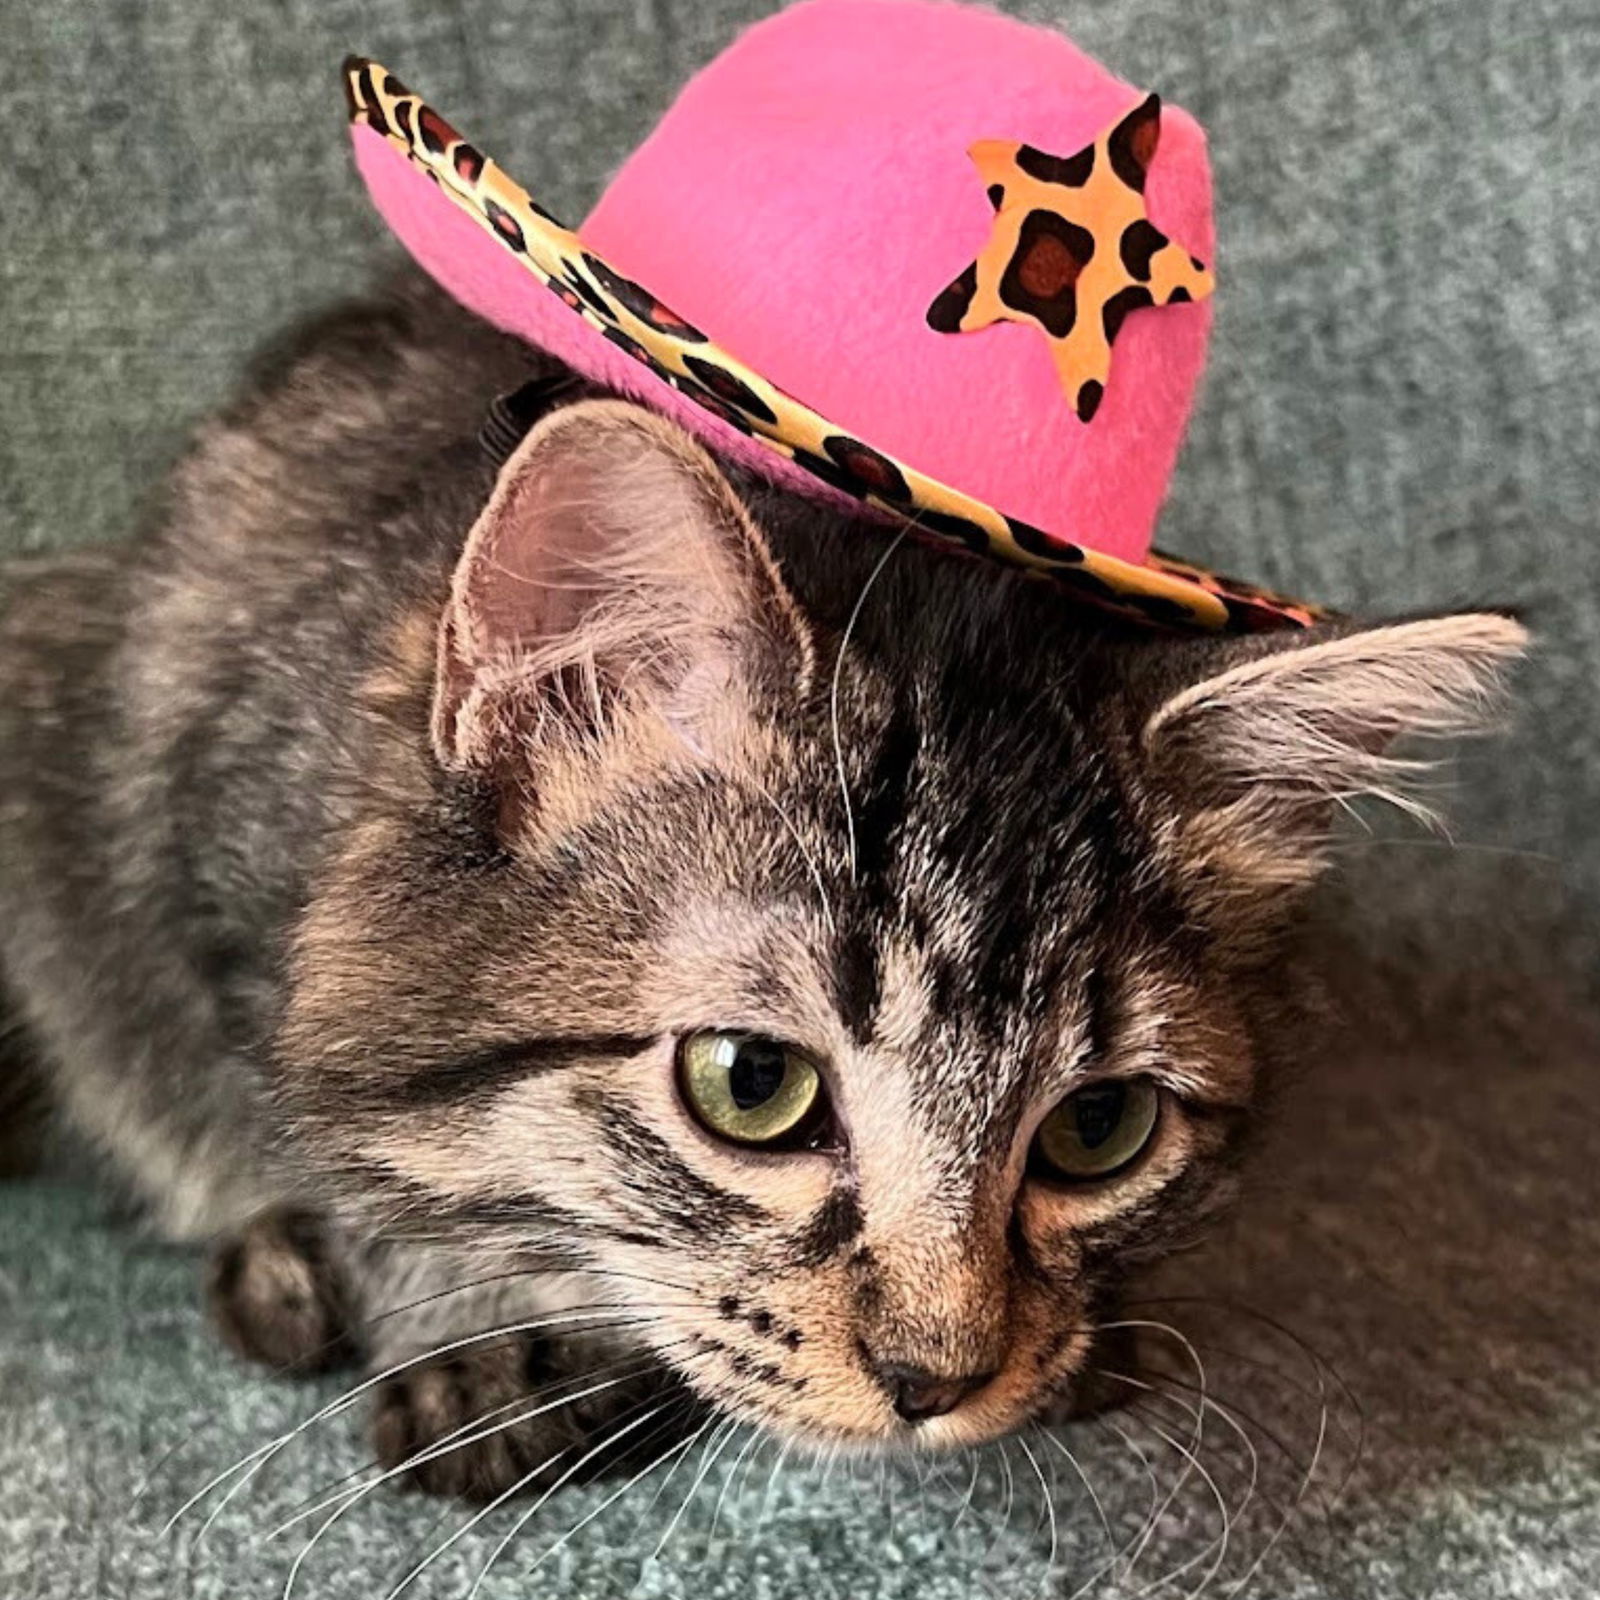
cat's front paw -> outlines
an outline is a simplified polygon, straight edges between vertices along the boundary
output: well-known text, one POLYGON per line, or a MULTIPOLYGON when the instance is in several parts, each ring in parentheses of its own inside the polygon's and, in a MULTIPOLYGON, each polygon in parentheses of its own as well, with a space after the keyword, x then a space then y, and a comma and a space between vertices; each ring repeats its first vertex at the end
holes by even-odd
POLYGON ((312 1374, 348 1364, 357 1354, 349 1296, 328 1226, 317 1216, 290 1207, 263 1212, 239 1233, 218 1245, 211 1258, 205 1286, 209 1314, 224 1342, 240 1356, 292 1375, 312 1374))
POLYGON ((567 1476, 581 1483, 649 1449, 666 1448, 669 1422, 680 1429, 690 1406, 664 1376, 654 1372, 604 1389, 571 1363, 554 1359, 549 1345, 522 1337, 510 1337, 463 1348, 396 1372, 379 1386, 373 1422, 375 1451, 386 1469, 404 1469, 402 1479, 428 1493, 482 1501, 512 1490, 536 1492, 567 1476), (653 1403, 660 1411, 621 1439, 615 1451, 603 1448, 607 1433, 648 1412, 653 1403))

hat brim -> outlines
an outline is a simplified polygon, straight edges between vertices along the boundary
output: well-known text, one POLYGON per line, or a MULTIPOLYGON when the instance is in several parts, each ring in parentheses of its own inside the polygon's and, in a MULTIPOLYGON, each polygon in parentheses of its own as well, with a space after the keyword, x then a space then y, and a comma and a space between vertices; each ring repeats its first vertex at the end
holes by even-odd
MULTIPOLYGON (((528 275, 530 293, 548 291, 573 314, 664 386, 663 397, 682 398, 807 475, 807 479, 905 522, 945 542, 1020 565, 1099 605, 1147 623, 1211 631, 1250 632, 1316 623, 1325 611, 1155 552, 1144 565, 1123 561, 1030 525, 925 475, 834 424, 750 369, 637 283, 610 266, 404 84, 376 62, 354 56, 345 62, 344 81, 352 123, 372 131, 480 228, 528 275)), ((570 340, 559 353, 571 357, 570 340)))

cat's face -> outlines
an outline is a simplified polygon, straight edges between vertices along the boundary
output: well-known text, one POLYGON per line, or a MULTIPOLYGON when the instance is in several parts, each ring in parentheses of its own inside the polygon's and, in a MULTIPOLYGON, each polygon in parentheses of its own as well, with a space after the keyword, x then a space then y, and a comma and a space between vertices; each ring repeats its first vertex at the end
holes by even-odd
POLYGON ((1004 1433, 1072 1389, 1122 1273, 1192 1232, 1220 1203, 1257 1093, 1259 1019, 1273 1014, 1270 953, 1288 894, 1309 879, 1328 794, 1390 776, 1377 747, 1401 725, 1463 708, 1516 640, 1514 625, 1483 618, 1389 630, 1384 652, 1332 642, 1282 654, 1159 645, 1050 615, 1054 597, 912 547, 873 584, 797 602, 729 488, 693 446, 628 407, 586 405, 545 424, 513 459, 460 564, 435 655, 436 614, 415 619, 372 689, 377 780, 303 923, 280 1056, 281 1086, 306 1148, 373 1215, 488 1253, 557 1242, 574 1253, 690 1385, 732 1413, 814 1441, 959 1444, 1004 1433))

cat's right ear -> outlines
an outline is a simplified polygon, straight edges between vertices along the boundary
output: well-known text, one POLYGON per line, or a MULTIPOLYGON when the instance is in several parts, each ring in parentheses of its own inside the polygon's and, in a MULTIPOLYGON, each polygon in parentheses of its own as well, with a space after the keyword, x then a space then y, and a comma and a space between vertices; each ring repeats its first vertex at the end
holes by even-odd
POLYGON ((1304 635, 1282 634, 1168 650, 1169 689, 1144 722, 1139 740, 1147 777, 1168 800, 1172 820, 1165 830, 1193 894, 1211 910, 1282 911, 1324 866, 1334 812, 1361 797, 1386 801, 1427 822, 1432 816, 1422 786, 1432 766, 1416 752, 1396 751, 1397 741, 1446 739, 1486 731, 1500 714, 1505 673, 1527 644, 1526 630, 1509 616, 1480 612, 1363 628, 1331 623, 1304 635))
POLYGON ((646 710, 697 748, 708 748, 752 698, 781 690, 804 692, 814 664, 809 632, 744 506, 708 454, 671 423, 624 401, 590 401, 564 408, 540 422, 511 456, 460 557, 440 629, 432 727, 434 754, 448 771, 489 773, 535 751, 544 740, 593 740, 625 709, 646 710))

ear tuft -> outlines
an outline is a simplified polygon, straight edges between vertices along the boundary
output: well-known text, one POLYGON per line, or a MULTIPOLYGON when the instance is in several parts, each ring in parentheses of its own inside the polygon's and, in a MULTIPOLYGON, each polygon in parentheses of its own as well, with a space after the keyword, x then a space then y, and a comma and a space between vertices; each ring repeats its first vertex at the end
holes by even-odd
POLYGON ((1185 853, 1212 883, 1231 879, 1235 888, 1287 888, 1314 878, 1334 807, 1365 796, 1380 799, 1431 825, 1438 819, 1418 788, 1434 763, 1394 749, 1401 740, 1433 741, 1489 731, 1503 707, 1505 669, 1527 646, 1527 630, 1507 616, 1483 613, 1399 623, 1273 648, 1173 693, 1145 722, 1140 743, 1148 765, 1186 818, 1179 835, 1185 853))
POLYGON ((686 732, 717 698, 764 675, 804 684, 811 671, 811 643, 803 621, 747 511, 709 456, 676 427, 636 405, 592 400, 560 410, 538 424, 507 461, 458 563, 440 631, 433 720, 435 755, 448 770, 490 770, 550 733, 598 732, 621 702, 650 697, 686 732))

